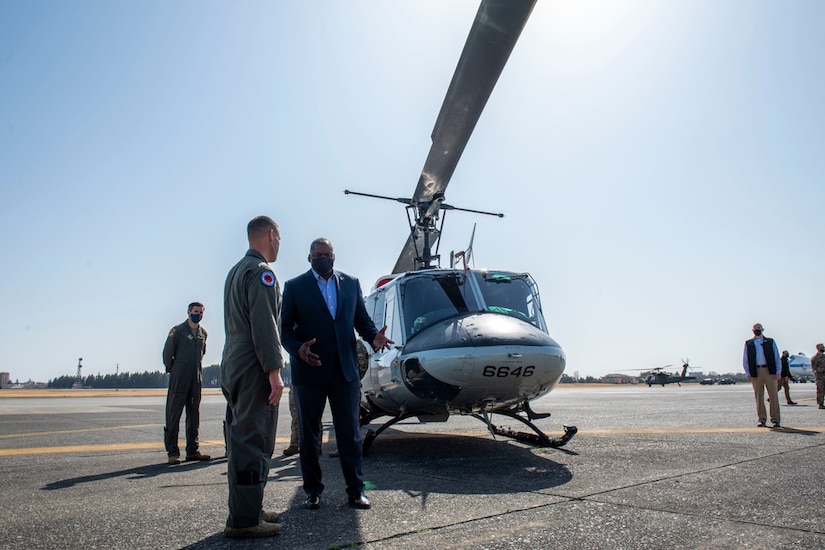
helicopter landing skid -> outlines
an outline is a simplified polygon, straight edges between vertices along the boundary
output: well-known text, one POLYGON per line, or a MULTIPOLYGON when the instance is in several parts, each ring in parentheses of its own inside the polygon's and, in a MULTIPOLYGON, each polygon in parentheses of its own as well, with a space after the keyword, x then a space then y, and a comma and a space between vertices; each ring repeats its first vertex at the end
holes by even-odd
POLYGON ((509 438, 538 447, 546 447, 559 448, 565 445, 577 432, 577 426, 564 426, 564 433, 561 437, 553 438, 547 435, 543 432, 529 420, 524 418, 513 412, 507 411, 495 411, 495 413, 504 415, 519 421, 531 428, 536 433, 530 433, 512 430, 508 428, 502 428, 492 423, 485 411, 485 417, 475 413, 471 415, 486 424, 493 435, 498 435, 509 438))
POLYGON ((362 444, 362 454, 366 455, 376 437, 382 433, 386 429, 398 422, 417 415, 408 413, 400 414, 392 418, 376 430, 369 429, 364 438, 362 444))

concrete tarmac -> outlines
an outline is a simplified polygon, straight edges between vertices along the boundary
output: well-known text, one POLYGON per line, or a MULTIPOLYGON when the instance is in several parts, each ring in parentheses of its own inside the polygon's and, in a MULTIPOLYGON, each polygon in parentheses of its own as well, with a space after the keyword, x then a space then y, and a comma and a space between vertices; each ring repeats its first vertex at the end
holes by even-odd
MULTIPOLYGON (((205 395, 201 406, 201 449, 216 459, 168 467, 162 441, 165 397, 154 392, 131 392, 116 396, 82 397, 84 389, 60 398, 14 397, 14 390, 0 390, 0 549, 67 548, 104 549, 229 548, 327 549, 357 547, 372 549, 512 549, 825 548, 825 410, 817 409, 813 384, 792 384, 791 393, 798 406, 781 405, 783 429, 757 428, 753 392, 748 384, 721 386, 561 386, 533 405, 536 412, 553 412, 553 416, 536 423, 550 434, 560 434, 563 423, 577 425, 580 433, 563 449, 538 449, 490 435, 478 420, 457 416, 444 423, 421 424, 413 419, 394 426, 376 439, 363 467, 373 508, 366 511, 348 509, 338 460, 327 455, 335 444, 325 441, 322 462, 326 486, 321 510, 305 511, 298 458, 281 455, 289 437, 289 414, 285 399, 280 410, 277 443, 265 499, 266 509, 284 511, 282 534, 271 539, 233 540, 223 538, 227 501, 226 466, 221 431, 225 402, 219 394, 205 395)), ((521 429, 516 421, 494 416, 504 426, 521 429)))

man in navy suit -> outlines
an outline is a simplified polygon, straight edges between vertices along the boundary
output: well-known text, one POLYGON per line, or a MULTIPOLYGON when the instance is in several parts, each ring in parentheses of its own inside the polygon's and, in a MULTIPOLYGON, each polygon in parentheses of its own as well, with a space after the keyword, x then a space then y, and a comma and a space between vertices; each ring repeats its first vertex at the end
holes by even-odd
POLYGON ((282 342, 291 357, 293 387, 299 416, 299 436, 300 460, 306 496, 305 508, 314 510, 320 507, 321 494, 324 488, 319 458, 322 416, 327 398, 330 404, 341 466, 347 486, 348 504, 354 508, 367 509, 372 505, 365 494, 362 467, 362 449, 359 418, 360 404, 360 381, 355 331, 376 350, 388 348, 392 342, 384 334, 386 327, 378 330, 366 310, 359 281, 355 278, 333 269, 335 256, 332 245, 328 239, 320 238, 311 243, 308 260, 313 268, 285 283, 281 316, 282 342))

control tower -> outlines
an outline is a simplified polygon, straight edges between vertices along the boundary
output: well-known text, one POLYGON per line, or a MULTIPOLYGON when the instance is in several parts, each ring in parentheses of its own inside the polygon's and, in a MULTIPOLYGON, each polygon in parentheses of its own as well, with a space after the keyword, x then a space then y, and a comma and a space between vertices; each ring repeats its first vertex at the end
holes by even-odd
POLYGON ((82 358, 79 358, 77 368, 76 379, 72 386, 73 389, 78 389, 83 387, 82 380, 81 369, 82 371, 82 358))

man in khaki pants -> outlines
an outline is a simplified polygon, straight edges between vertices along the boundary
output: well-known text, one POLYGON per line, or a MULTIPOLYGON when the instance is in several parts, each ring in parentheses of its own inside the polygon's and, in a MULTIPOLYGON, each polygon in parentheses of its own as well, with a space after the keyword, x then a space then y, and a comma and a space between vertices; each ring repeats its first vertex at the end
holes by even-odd
POLYGON ((759 427, 766 427, 767 413, 764 400, 765 389, 767 390, 770 407, 770 417, 774 428, 781 428, 777 384, 781 376, 780 366, 781 362, 777 345, 773 339, 763 336, 763 327, 759 322, 752 326, 754 337, 745 342, 743 357, 743 368, 748 378, 752 384, 756 401, 759 427))

